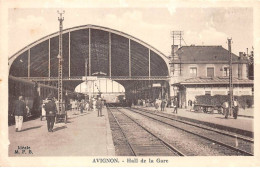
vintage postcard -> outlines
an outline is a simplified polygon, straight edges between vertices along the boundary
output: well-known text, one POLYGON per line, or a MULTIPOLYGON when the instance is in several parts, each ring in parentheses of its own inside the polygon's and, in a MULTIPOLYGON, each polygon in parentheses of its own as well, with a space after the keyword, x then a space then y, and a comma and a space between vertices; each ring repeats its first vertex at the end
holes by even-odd
POLYGON ((259 123, 260 119, 258 102, 259 92, 259 83, 257 74, 259 61, 259 40, 260 5, 259 1, 161 1, 130 1, 124 0, 112 1, 29 1, 9 1, 1 1, 0 31, 1 35, 0 76, 0 166, 14 167, 21 166, 189 166, 260 166, 259 147, 259 123))

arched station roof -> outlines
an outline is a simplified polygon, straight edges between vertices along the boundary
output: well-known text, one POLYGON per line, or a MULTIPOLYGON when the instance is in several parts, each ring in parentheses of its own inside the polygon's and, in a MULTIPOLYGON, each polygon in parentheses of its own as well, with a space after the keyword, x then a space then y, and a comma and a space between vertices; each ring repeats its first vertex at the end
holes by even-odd
MULTIPOLYGON (((143 77, 168 77, 169 73, 169 65, 168 58, 158 50, 146 43, 132 36, 122 32, 108 28, 94 25, 84 25, 63 30, 63 51, 63 77, 80 77, 85 76, 85 72, 87 67, 87 76, 92 75, 110 77, 110 79, 124 77, 134 78, 143 77)), ((59 32, 56 32, 40 39, 30 44, 10 57, 9 58, 9 75, 17 77, 40 78, 53 78, 58 76, 58 59, 57 59, 59 43, 59 32)))

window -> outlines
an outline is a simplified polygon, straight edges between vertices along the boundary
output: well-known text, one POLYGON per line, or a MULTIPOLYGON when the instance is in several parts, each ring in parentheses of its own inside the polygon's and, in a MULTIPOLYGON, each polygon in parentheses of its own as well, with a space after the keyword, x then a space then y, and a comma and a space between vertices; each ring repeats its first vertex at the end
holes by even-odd
POLYGON ((207 67, 207 77, 214 77, 214 67, 207 67))
POLYGON ((229 68, 228 67, 224 67, 223 70, 223 75, 224 77, 228 77, 229 75, 229 68))
POLYGON ((197 67, 190 67, 190 76, 193 77, 197 77, 197 67))
POLYGON ((211 91, 205 91, 205 95, 207 95, 211 96, 211 91))

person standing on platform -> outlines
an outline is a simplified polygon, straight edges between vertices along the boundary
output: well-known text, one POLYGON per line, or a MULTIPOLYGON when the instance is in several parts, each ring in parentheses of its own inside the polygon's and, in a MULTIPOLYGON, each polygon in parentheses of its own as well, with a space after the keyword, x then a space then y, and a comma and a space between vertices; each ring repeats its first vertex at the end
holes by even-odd
POLYGON ((154 103, 155 108, 155 112, 158 112, 159 104, 159 99, 156 99, 154 103))
POLYGON ((170 104, 170 108, 173 108, 174 106, 174 99, 171 99, 170 104))
POLYGON ((166 102, 163 98, 162 100, 161 105, 161 111, 164 111, 166 102))
POLYGON ((160 97, 158 100, 158 104, 159 108, 157 109, 161 110, 162 99, 161 101, 160 97))
POLYGON ((188 100, 188 110, 191 111, 192 109, 192 100, 188 100))
POLYGON ((227 101, 223 103, 222 105, 223 111, 223 115, 224 113, 226 120, 228 118, 229 112, 229 101, 228 103, 227 101))
POLYGON ((42 109, 42 114, 40 119, 42 122, 42 118, 45 117, 46 117, 46 112, 45 108, 46 100, 43 100, 42 109))
POLYGON ((96 111, 96 100, 97 99, 93 98, 93 110, 96 111))
POLYGON ((49 95, 47 99, 48 100, 46 104, 45 103, 46 116, 47 122, 47 126, 48 132, 53 132, 53 128, 55 120, 55 118, 57 111, 57 107, 52 95, 49 95))
POLYGON ((233 105, 234 109, 233 110, 233 116, 236 120, 237 118, 239 109, 239 105, 237 99, 238 98, 234 98, 233 105))
POLYGON ((84 107, 84 99, 82 99, 80 103, 80 113, 83 113, 84 107))
POLYGON ((80 103, 77 99, 76 101, 76 109, 78 112, 80 104, 80 103))
POLYGON ((96 101, 96 106, 98 110, 98 117, 101 117, 102 115, 102 107, 103 107, 102 103, 101 98, 98 98, 97 103, 96 101))
POLYGON ((20 132, 22 128, 23 121, 23 117, 26 113, 26 105, 24 101, 23 100, 23 96, 19 96, 18 100, 16 101, 14 106, 13 115, 15 116, 16 132, 20 132))
POLYGON ((93 100, 91 98, 89 101, 89 110, 91 111, 93 108, 93 100))
POLYGON ((178 103, 177 98, 175 98, 173 104, 173 109, 174 107, 173 113, 176 113, 177 115, 177 109, 178 103))
POLYGON ((87 100, 85 104, 85 109, 87 113, 89 110, 89 101, 87 100))
POLYGON ((72 110, 74 111, 76 108, 76 100, 73 100, 72 103, 72 110))

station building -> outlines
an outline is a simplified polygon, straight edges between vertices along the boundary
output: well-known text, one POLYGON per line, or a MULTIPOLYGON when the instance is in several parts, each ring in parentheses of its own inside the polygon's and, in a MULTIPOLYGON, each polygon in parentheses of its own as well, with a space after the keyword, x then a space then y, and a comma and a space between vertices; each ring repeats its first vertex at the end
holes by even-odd
MULTIPOLYGON (((74 91, 77 86, 93 77, 108 79, 116 82, 122 85, 125 89, 125 95, 127 99, 134 101, 141 99, 148 99, 153 102, 156 98, 170 99, 168 97, 178 96, 180 106, 184 108, 189 100, 195 101, 195 96, 207 94, 212 95, 220 94, 227 95, 229 88, 229 51, 220 46, 183 46, 180 48, 173 46, 172 51, 172 56, 170 59, 157 49, 137 38, 125 33, 109 28, 93 25, 83 25, 71 28, 64 29, 62 33, 62 45, 63 69, 62 73, 63 79, 63 87, 64 91, 74 91)), ((15 77, 16 79, 29 81, 51 86, 57 87, 58 81, 58 67, 59 32, 57 32, 46 36, 28 45, 13 55, 9 57, 8 61, 9 65, 9 79, 15 77)), ((232 54, 233 64, 234 95, 252 95, 253 81, 248 79, 248 59, 242 55, 238 56, 232 54)), ((25 90, 22 90, 15 86, 9 83, 9 96, 13 96, 23 94, 25 90)), ((38 89, 40 96, 44 96, 43 93, 48 94, 48 89, 38 89)), ((29 88, 22 83, 22 89, 29 88)))
MULTIPOLYGON (((229 51, 221 46, 198 46, 192 45, 190 46, 183 46, 179 48, 176 46, 172 47, 172 58, 170 63, 171 67, 171 89, 173 96, 177 96, 179 101, 179 107, 186 107, 189 100, 194 101, 196 96, 201 95, 227 95, 229 92, 229 51)), ((239 53, 239 56, 232 53, 232 73, 233 79, 234 95, 240 96, 243 95, 253 95, 253 80, 248 80, 248 58, 243 55, 243 53, 239 53)))

